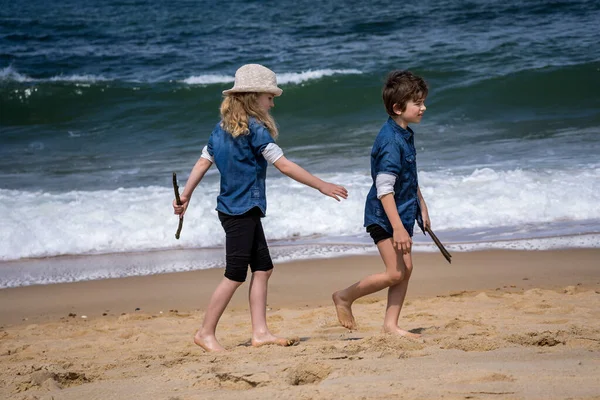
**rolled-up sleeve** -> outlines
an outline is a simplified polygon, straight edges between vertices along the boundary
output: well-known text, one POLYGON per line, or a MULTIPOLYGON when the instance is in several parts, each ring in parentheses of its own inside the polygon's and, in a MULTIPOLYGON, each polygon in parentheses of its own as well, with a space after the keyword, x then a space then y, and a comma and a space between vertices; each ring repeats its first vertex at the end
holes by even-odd
POLYGON ((269 143, 264 149, 262 153, 263 157, 271 164, 273 164, 283 156, 283 151, 277 144, 273 143, 269 143))
POLYGON ((378 174, 376 178, 377 199, 381 199, 385 194, 394 194, 394 185, 396 181, 397 177, 391 174, 383 172, 378 174))
POLYGON ((208 146, 204 146, 201 153, 201 158, 207 159, 208 160, 212 163, 214 163, 214 159, 212 155, 209 153, 208 146))

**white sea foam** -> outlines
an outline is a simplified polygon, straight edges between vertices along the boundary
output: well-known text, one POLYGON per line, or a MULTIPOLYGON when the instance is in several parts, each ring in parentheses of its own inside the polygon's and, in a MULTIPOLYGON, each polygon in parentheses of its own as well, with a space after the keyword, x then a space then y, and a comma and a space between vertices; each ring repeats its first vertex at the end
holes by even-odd
POLYGON ((2 69, 0 69, 0 82, 4 81, 8 81, 27 82, 32 80, 31 78, 25 75, 19 73, 11 66, 9 66, 2 69))
MULTIPOLYGON (((172 189, 165 187, 148 187, 99 191, 58 193, 30 192, 0 189, 0 214, 2 218, 0 229, 0 260, 75 254, 113 253, 172 248, 204 248, 223 245, 224 235, 215 211, 218 183, 213 180, 196 191, 185 219, 181 240, 174 240, 177 218, 171 213, 172 189)), ((561 171, 496 171, 489 169, 476 170, 466 176, 440 172, 420 172, 421 188, 429 207, 433 226, 438 234, 464 229, 502 232, 503 227, 524 226, 519 237, 528 238, 528 226, 557 223, 583 227, 581 233, 593 233, 600 219, 600 169, 561 171)), ((363 219, 364 199, 372 182, 367 174, 340 173, 335 175, 320 175, 324 179, 344 184, 350 192, 349 199, 340 203, 294 181, 274 173, 268 180, 268 216, 263 221, 267 237, 271 240, 283 240, 320 237, 364 236, 363 219)), ((531 227, 531 239, 542 234, 531 227)), ((588 241, 590 247, 599 247, 600 243, 588 241)), ((496 235, 496 242, 502 239, 501 233, 496 235)), ((572 228, 570 234, 579 233, 572 228)))
POLYGON ((338 75, 349 75, 362 74, 362 72, 358 70, 354 69, 323 69, 321 70, 310 70, 297 73, 285 73, 277 74, 277 80, 279 84, 299 84, 306 81, 319 79, 327 76, 338 75))
MULTIPOLYGON (((361 74, 361 71, 354 69, 323 69, 321 70, 311 70, 300 72, 285 73, 277 74, 277 80, 278 84, 299 84, 306 81, 319 79, 327 76, 338 75, 361 74)), ((234 82, 234 77, 232 76, 208 74, 206 75, 192 76, 182 81, 185 83, 195 85, 205 85, 234 82)))
POLYGON ((91 83, 109 81, 109 79, 103 76, 93 75, 88 74, 82 75, 75 74, 73 75, 60 75, 52 77, 46 80, 53 82, 74 82, 91 83))
MULTIPOLYGON (((69 257, 57 257, 45 259, 30 259, 3 263, 0 273, 0 289, 14 287, 42 284, 49 284, 137 276, 215 268, 223 268, 225 264, 225 252, 222 246, 217 248, 133 253, 110 254, 106 255, 69 257)), ((600 240, 600 234, 599 234, 493 242, 447 244, 446 248, 453 254, 457 252, 492 249, 509 250, 545 250, 567 248, 584 248, 597 247, 600 240)), ((354 255, 377 254, 376 246, 370 244, 331 244, 319 245, 311 244, 299 245, 269 246, 274 263, 282 263, 304 259, 330 258, 354 255)), ((414 243, 413 252, 438 252, 437 247, 430 243, 414 243)))
POLYGON ((182 81, 191 85, 208 85, 213 84, 233 82, 234 78, 233 76, 221 75, 208 74, 206 75, 192 76, 182 81))
MULTIPOLYGON (((31 259, 4 263, 0 271, 0 289, 14 287, 42 284, 50 284, 137 276, 225 267, 225 252, 223 246, 217 248, 186 250, 148 252, 71 257, 57 257, 45 259, 31 259)), ((325 258, 372 253, 376 252, 375 246, 328 245, 291 246, 271 246, 270 252, 274 262, 279 263, 303 259, 325 258)))
MULTIPOLYGON (((528 239, 490 242, 466 243, 457 243, 446 246, 449 251, 469 251, 495 249, 510 250, 546 250, 570 248, 596 248, 600 246, 600 234, 586 234, 582 235, 576 235, 561 237, 549 237, 528 239)), ((434 247, 429 246, 430 250, 434 247)), ((433 251, 437 251, 436 247, 433 251)))
POLYGON ((31 82, 71 82, 92 83, 111 80, 103 76, 87 74, 59 75, 53 77, 41 79, 35 79, 20 73, 11 66, 5 68, 0 70, 0 81, 31 82))

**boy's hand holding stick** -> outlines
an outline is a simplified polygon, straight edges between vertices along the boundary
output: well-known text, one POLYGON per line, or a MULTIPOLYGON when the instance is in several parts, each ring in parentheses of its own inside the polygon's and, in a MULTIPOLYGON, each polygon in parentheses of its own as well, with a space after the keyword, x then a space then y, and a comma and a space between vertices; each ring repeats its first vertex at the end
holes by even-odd
MULTIPOLYGON (((177 182, 176 174, 177 173, 173 172, 173 185, 175 197, 177 205, 182 205, 182 204, 179 193, 179 188, 177 182)), ((180 215, 178 228, 175 234, 175 238, 178 239, 180 238, 180 233, 182 229, 183 221, 183 215, 180 215)))
POLYGON ((435 243, 443 255, 450 264, 451 262, 451 257, 452 257, 442 244, 437 237, 429 227, 430 226, 425 226, 425 232, 428 233, 435 243))

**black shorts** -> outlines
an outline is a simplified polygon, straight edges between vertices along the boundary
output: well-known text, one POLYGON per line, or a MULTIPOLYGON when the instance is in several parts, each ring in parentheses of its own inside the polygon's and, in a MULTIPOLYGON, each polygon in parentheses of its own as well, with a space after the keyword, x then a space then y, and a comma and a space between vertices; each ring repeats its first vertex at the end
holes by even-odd
POLYGON ((366 230, 370 235, 376 245, 379 241, 394 237, 386 231, 380 226, 376 224, 372 224, 368 226, 367 226, 366 230))
POLYGON ((261 222, 262 211, 256 207, 241 215, 230 215, 218 212, 218 215, 226 235, 226 260, 225 277, 236 282, 244 282, 246 279, 248 266, 249 264, 252 272, 259 271, 268 271, 273 269, 273 265, 261 222))

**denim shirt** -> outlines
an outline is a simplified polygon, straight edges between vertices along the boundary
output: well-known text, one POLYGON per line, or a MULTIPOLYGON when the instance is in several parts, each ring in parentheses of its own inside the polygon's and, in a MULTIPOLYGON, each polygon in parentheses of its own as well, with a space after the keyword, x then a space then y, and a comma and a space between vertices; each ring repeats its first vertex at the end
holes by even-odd
POLYGON ((262 154, 266 146, 274 141, 269 132, 264 126, 254 118, 250 117, 248 122, 249 132, 236 138, 222 128, 219 122, 210 135, 207 147, 208 153, 212 156, 221 176, 220 185, 220 193, 217 199, 217 206, 216 210, 229 215, 240 215, 257 206, 264 216, 266 212, 266 191, 265 187, 266 171, 268 164, 262 154))
POLYGON ((371 175, 373 184, 367 196, 365 208, 364 225, 366 227, 372 224, 377 224, 390 234, 393 234, 393 229, 381 202, 377 197, 376 179, 379 172, 396 176, 394 186, 394 197, 400 218, 408 234, 412 237, 415 219, 422 229, 422 220, 417 192, 418 184, 416 158, 416 150, 414 144, 414 132, 409 128, 403 129, 390 117, 381 129, 375 140, 371 153, 371 175))

